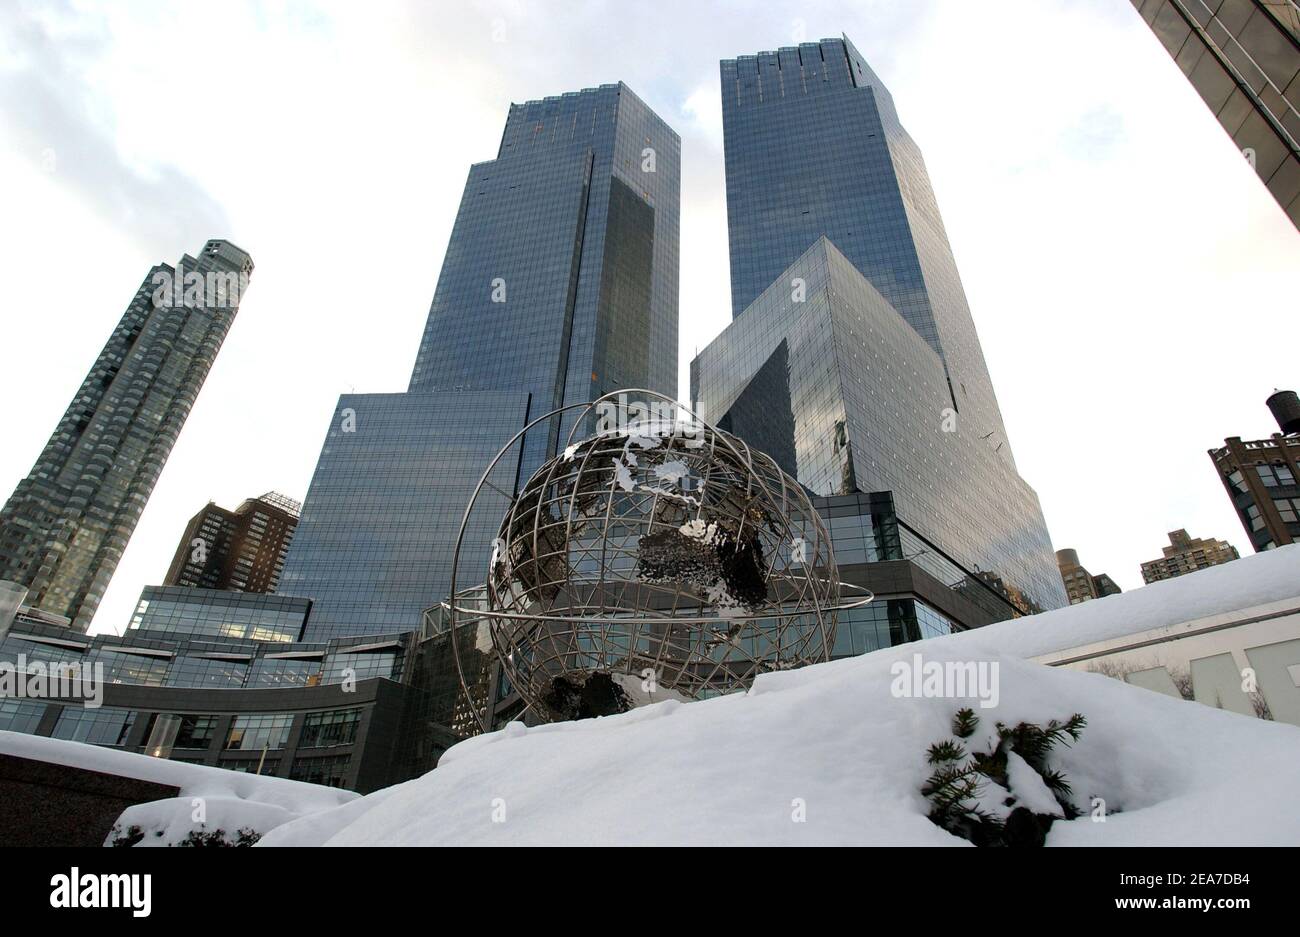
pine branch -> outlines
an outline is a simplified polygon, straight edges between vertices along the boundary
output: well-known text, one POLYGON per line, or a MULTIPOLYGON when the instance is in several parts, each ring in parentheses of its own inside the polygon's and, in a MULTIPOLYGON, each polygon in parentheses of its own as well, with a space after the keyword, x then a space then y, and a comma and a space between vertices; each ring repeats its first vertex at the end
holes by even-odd
MULTIPOLYGON (((1051 720, 1044 726, 1021 722, 1011 728, 1000 722, 994 724, 998 740, 990 752, 971 751, 967 762, 965 746, 952 740, 935 743, 927 750, 928 762, 936 767, 922 788, 922 793, 931 803, 930 819, 941 827, 978 845, 1005 845, 1025 842, 1027 837, 1041 846, 1043 830, 1052 823, 1052 816, 1032 813, 1038 826, 1028 830, 1022 822, 1013 829, 1003 821, 978 806, 978 797, 984 785, 991 780, 1011 791, 1008 773, 1008 753, 1015 752, 1039 775, 1061 807, 1067 820, 1081 815, 1070 799, 1072 790, 1063 772, 1048 768, 1047 757, 1058 743, 1068 744, 1078 740, 1087 723, 1082 714, 1074 713, 1067 721, 1051 720)), ((971 738, 978 725, 978 718, 972 709, 966 707, 953 716, 952 733, 960 739, 971 738)), ((1024 820, 1025 809, 1020 807, 1017 816, 1024 820)))
POLYGON ((922 787, 922 794, 932 801, 931 818, 940 824, 958 814, 970 812, 963 802, 974 799, 978 796, 981 783, 971 766, 948 763, 935 770, 922 787))
POLYGON ((963 739, 969 738, 977 729, 979 720, 972 708, 963 708, 955 713, 952 730, 954 735, 963 739))
POLYGON ((945 795, 966 779, 969 773, 964 767, 955 765, 944 765, 934 771, 924 784, 922 790, 923 795, 928 797, 945 795))
POLYGON ((1067 721, 1063 728, 1071 737, 1073 741, 1078 741, 1083 729, 1087 727, 1087 720, 1081 713, 1075 713, 1067 721))
POLYGON ((1042 779, 1050 791, 1055 794, 1068 797, 1072 794, 1072 788, 1061 771, 1046 771, 1041 774, 1042 779))
POLYGON ((965 750, 960 744, 950 741, 944 741, 930 746, 927 755, 929 763, 934 764, 942 762, 961 761, 966 755, 965 750))

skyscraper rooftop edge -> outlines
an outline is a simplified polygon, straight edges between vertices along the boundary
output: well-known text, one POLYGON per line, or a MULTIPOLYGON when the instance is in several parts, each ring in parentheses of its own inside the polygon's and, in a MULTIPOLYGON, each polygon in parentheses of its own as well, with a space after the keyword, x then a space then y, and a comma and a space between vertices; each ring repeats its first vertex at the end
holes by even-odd
MULTIPOLYGON (((615 91, 621 94, 625 92, 644 106, 646 101, 632 89, 626 82, 620 80, 615 82, 586 87, 578 90, 563 92, 557 95, 548 95, 538 98, 533 98, 521 101, 512 101, 509 105, 509 109, 525 108, 544 104, 568 101, 587 95, 593 95, 605 92, 615 91)), ((678 136, 674 130, 674 136, 678 136)))
MULTIPOLYGON (((730 77, 738 80, 742 77, 761 78, 764 66, 770 71, 774 69, 782 81, 779 95, 764 95, 760 84, 757 97, 742 102, 739 93, 736 97, 736 102, 751 105, 786 98, 783 72, 804 70, 833 63, 826 57, 828 49, 835 50, 836 57, 843 55, 844 74, 848 76, 848 83, 830 81, 830 71, 812 72, 814 76, 821 74, 821 84, 833 87, 847 87, 879 93, 885 100, 886 107, 893 111, 892 96, 877 74, 872 70, 846 33, 838 37, 831 37, 720 60, 719 71, 724 82, 730 77), (817 62, 804 60, 804 52, 818 52, 817 62)), ((806 76, 801 87, 804 96, 809 93, 806 76)))
POLYGON ((220 244, 230 247, 251 258, 251 253, 233 242, 229 239, 225 238, 211 238, 205 243, 210 244, 220 244))
POLYGON ((276 506, 295 516, 299 516, 302 508, 302 501, 295 499, 275 490, 271 490, 253 499, 247 499, 246 503, 260 501, 276 506))
POLYGON ((757 52, 741 54, 728 58, 723 58, 721 62, 735 62, 741 60, 756 60, 762 56, 776 54, 780 52, 791 51, 801 52, 805 49, 820 49, 827 44, 843 43, 852 46, 852 42, 844 32, 837 37, 826 37, 816 40, 810 40, 792 45, 781 46, 774 49, 761 50, 757 52))

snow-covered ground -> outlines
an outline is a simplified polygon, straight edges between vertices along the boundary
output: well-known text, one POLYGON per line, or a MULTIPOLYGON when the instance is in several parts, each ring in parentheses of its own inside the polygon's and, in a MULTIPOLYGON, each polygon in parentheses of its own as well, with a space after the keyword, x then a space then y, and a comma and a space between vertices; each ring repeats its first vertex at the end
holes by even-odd
POLYGON ((1300 595, 1299 545, 1263 554, 1114 597, 965 633, 758 679, 750 693, 694 703, 663 702, 614 717, 530 728, 517 724, 454 746, 434 773, 277 827, 261 845, 782 844, 891 844, 966 845, 930 822, 920 788, 928 773, 926 747, 947 738, 954 711, 970 705, 982 717, 974 748, 993 736, 994 723, 1043 722, 1081 712, 1089 722, 1079 742, 1057 752, 1052 764, 1064 771, 1084 818, 1053 825, 1048 845, 1300 844, 1300 813, 1294 809, 1293 792, 1300 787, 1300 729, 1175 700, 1101 675, 1049 668, 1025 659, 1055 649, 1300 595), (903 669, 944 662, 997 664, 996 680, 980 700, 897 694, 903 669))
POLYGON ((361 799, 357 793, 275 777, 261 776, 168 760, 86 744, 0 730, 0 753, 180 787, 179 797, 132 806, 123 813, 117 824, 124 832, 135 824, 145 834, 139 846, 168 846, 183 840, 193 830, 211 832, 222 828, 230 839, 243 827, 262 833, 286 822, 361 799))
MULTIPOLYGON (((194 811, 202 804, 204 830, 251 828, 265 835, 260 845, 625 844, 967 844, 931 823, 920 789, 929 772, 926 748, 948 738, 954 711, 970 705, 982 720, 966 747, 986 750, 998 723, 1043 722, 1081 712, 1089 722, 1078 743, 1058 750, 1051 764, 1064 772, 1084 818, 1054 823, 1048 845, 1300 844, 1300 815, 1291 802, 1300 784, 1300 729, 1163 696, 1105 676, 1042 666, 1027 659, 1059 649, 1300 596, 1300 545, 1258 555, 1122 595, 968 632, 760 678, 750 692, 704 702, 663 701, 619 716, 532 728, 517 725, 458 744, 427 776, 366 796, 273 777, 260 777, 0 730, 0 752, 180 786, 180 797, 129 808, 118 822, 122 829, 139 824, 149 846, 178 841, 198 826, 194 811), (986 679, 965 698, 904 691, 905 675, 947 662, 970 665, 986 679)), ((1053 812, 1052 801, 1026 764, 1010 759, 1011 786, 1036 812, 1053 812)))

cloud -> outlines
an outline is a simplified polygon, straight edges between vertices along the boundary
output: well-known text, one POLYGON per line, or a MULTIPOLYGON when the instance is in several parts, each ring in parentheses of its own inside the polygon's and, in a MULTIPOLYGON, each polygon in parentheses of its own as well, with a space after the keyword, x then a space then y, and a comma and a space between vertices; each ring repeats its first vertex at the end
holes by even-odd
MULTIPOLYGON (((5 59, 0 69, 0 124, 28 159, 55 174, 110 225, 120 226, 123 235, 137 238, 146 251, 172 257, 178 245, 197 246, 210 237, 227 235, 230 224, 225 212, 201 185, 173 165, 139 166, 126 160, 116 146, 108 119, 113 109, 86 76, 95 61, 111 54, 113 40, 103 21, 65 5, 0 4, 0 32, 9 37, 5 59)), ((193 112, 158 113, 157 132, 185 134, 200 120, 193 112)))
POLYGON ((698 86, 683 103, 681 110, 682 116, 697 128, 717 149, 721 150, 723 143, 722 109, 717 80, 710 83, 698 86))
POLYGON ((1076 158, 1086 160, 1102 160, 1114 155, 1124 139, 1126 131, 1123 116, 1110 107, 1098 106, 1081 115, 1076 122, 1064 129, 1061 135, 1060 146, 1076 158))

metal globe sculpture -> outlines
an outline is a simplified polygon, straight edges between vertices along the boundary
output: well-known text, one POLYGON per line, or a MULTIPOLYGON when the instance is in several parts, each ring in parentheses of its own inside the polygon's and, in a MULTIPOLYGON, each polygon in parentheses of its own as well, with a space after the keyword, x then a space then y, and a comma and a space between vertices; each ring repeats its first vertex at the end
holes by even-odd
MULTIPOLYGON (((449 613, 484 624, 505 675, 537 718, 544 721, 608 714, 665 698, 695 699, 747 688, 758 674, 828 660, 834 641, 841 588, 828 534, 803 488, 767 455, 677 409, 669 399, 646 391, 625 391, 581 406, 561 454, 545 462, 520 489, 500 522, 482 586, 454 595, 449 613), (659 407, 625 405, 633 395, 659 401, 659 407), (574 443, 572 436, 595 423, 595 435, 574 443)), ((482 484, 465 512, 468 522, 482 484)), ((871 601, 869 593, 848 608, 871 601)))

